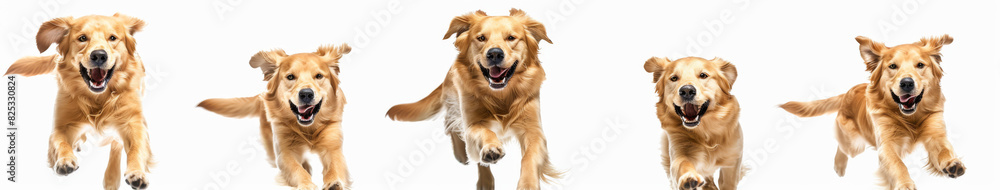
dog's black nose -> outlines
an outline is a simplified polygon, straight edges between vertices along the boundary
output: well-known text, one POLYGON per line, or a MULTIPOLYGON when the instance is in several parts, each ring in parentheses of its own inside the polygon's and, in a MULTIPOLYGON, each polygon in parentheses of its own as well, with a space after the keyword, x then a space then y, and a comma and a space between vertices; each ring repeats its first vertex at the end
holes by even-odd
POLYGON ((695 97, 697 93, 697 89, 694 86, 690 85, 683 85, 679 90, 679 96, 685 101, 689 101, 694 100, 695 97))
POLYGON ((502 49, 498 48, 492 48, 487 51, 487 52, 486 56, 490 66, 498 65, 503 61, 504 57, 504 53, 502 49))
POLYGON ((905 78, 903 78, 900 82, 900 89, 905 92, 911 92, 913 91, 915 87, 915 83, 913 79, 909 77, 905 78))
POLYGON ((307 89, 309 88, 300 90, 298 94, 300 103, 309 104, 307 103, 312 103, 314 98, 314 91, 311 89, 307 89))
POLYGON ((104 50, 95 50, 91 52, 90 57, 90 61, 92 65, 97 66, 99 67, 104 65, 108 58, 107 52, 104 50))

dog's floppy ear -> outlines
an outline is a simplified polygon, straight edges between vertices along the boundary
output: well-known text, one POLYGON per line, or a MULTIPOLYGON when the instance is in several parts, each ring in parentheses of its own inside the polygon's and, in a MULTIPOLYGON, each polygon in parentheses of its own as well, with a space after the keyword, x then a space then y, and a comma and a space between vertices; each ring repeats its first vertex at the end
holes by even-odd
POLYGON ((940 37, 922 38, 918 44, 923 46, 925 50, 930 51, 930 57, 932 57, 936 63, 940 63, 942 61, 941 58, 940 49, 945 45, 947 45, 953 42, 953 38, 946 34, 940 37))
POLYGON ((878 66, 881 59, 881 52, 887 48, 883 43, 875 42, 868 38, 863 36, 857 36, 856 41, 860 44, 860 48, 859 46, 861 56, 865 62, 866 66, 866 71, 874 71, 877 66, 878 66))
POLYGON ((276 49, 271 51, 261 51, 251 57, 249 63, 252 68, 260 68, 264 76, 264 81, 270 80, 273 76, 277 69, 278 64, 283 59, 288 56, 282 49, 276 49))
POLYGON ((45 51, 50 47, 52 43, 61 43, 64 38, 65 38, 69 31, 71 22, 73 21, 73 17, 62 17, 53 19, 42 24, 36 36, 36 44, 38 49, 40 53, 45 51))
POLYGON ((726 61, 720 58, 715 58, 710 61, 714 62, 714 63, 719 66, 719 69, 728 82, 728 86, 730 90, 736 80, 738 75, 736 67, 728 61, 726 61))
POLYGON ((513 8, 510 11, 510 16, 517 17, 521 18, 526 30, 531 36, 535 39, 536 43, 544 40, 552 45, 552 41, 547 37, 547 34, 545 28, 543 24, 527 16, 525 12, 519 9, 513 8))
POLYGON ((667 58, 665 57, 663 58, 651 57, 646 61, 644 65, 644 69, 649 73, 653 73, 653 83, 656 83, 660 78, 663 73, 665 65, 671 61, 667 58))
POLYGON ((465 32, 469 30, 472 24, 476 22, 483 17, 487 17, 486 13, 478 9, 477 11, 460 16, 455 17, 451 22, 448 30, 445 35, 443 39, 447 39, 453 35, 451 34, 455 34, 456 38, 465 32))
POLYGON ((319 47, 315 54, 326 59, 332 72, 338 75, 340 71, 339 64, 339 59, 343 57, 343 55, 347 54, 351 51, 351 47, 345 43, 338 46, 327 45, 319 47))
POLYGON ((136 42, 133 36, 136 32, 141 31, 145 26, 145 22, 142 20, 134 17, 128 16, 118 13, 117 13, 112 16, 121 20, 128 32, 128 34, 123 38, 125 42, 126 48, 129 54, 130 55, 134 55, 136 47, 136 42))

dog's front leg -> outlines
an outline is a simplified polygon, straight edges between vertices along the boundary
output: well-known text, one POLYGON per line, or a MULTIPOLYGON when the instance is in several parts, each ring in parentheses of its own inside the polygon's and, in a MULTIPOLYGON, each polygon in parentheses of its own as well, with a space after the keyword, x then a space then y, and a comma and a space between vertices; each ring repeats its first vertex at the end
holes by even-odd
POLYGON ((547 166, 548 160, 546 142, 540 126, 537 124, 529 124, 523 127, 521 134, 517 136, 523 152, 521 163, 521 171, 517 189, 522 190, 535 190, 540 189, 539 182, 545 170, 551 170, 551 166, 547 166))
POLYGON ((697 145, 689 144, 695 140, 692 139, 685 133, 681 131, 668 131, 669 139, 669 149, 670 157, 669 172, 677 188, 681 190, 693 190, 700 189, 707 184, 707 179, 698 172, 695 161, 699 155, 704 156, 705 152, 697 149, 697 145))
POLYGON ((128 184, 134 189, 145 189, 149 184, 148 178, 146 174, 148 171, 148 165, 151 160, 151 151, 148 142, 149 140, 147 130, 142 118, 139 117, 121 126, 119 132, 124 144, 124 149, 126 152, 126 162, 127 168, 124 176, 127 184, 128 184))
POLYGON ((477 183, 477 189, 494 189, 493 182, 493 177, 488 167, 482 165, 489 164, 494 164, 505 155, 501 143, 495 133, 489 129, 489 125, 494 121, 483 120, 475 122, 468 122, 471 123, 465 131, 463 137, 466 142, 465 145, 466 151, 470 159, 479 162, 479 180, 477 183))
POLYGON ((80 136, 81 124, 73 122, 68 122, 66 118, 59 118, 57 113, 54 129, 50 137, 48 155, 50 167, 54 169, 58 175, 67 175, 73 172, 79 168, 76 156, 74 154, 73 144, 80 136))
POLYGON ((303 163, 304 159, 303 154, 305 150, 303 145, 292 139, 284 139, 278 135, 287 135, 286 137, 293 135, 291 131, 286 130, 282 131, 278 131, 274 134, 276 142, 275 141, 276 162, 281 174, 280 175, 287 185, 299 190, 312 190, 317 188, 311 181, 311 176, 308 170, 304 168, 303 163))
POLYGON ((922 127, 925 135, 921 136, 920 142, 924 143, 928 156, 929 165, 933 169, 932 172, 954 178, 961 176, 965 173, 965 167, 955 154, 951 145, 946 136, 946 131, 942 113, 938 112, 927 117, 922 127))
POLYGON ((319 155, 324 167, 323 171, 324 183, 323 190, 340 190, 349 188, 349 176, 346 164, 346 161, 342 151, 342 145, 343 141, 339 123, 330 126, 325 130, 323 131, 322 138, 318 139, 316 147, 319 151, 319 155))
POLYGON ((876 121, 879 138, 878 147, 879 154, 880 170, 892 189, 899 190, 915 190, 916 188, 914 183, 910 177, 908 170, 901 159, 903 152, 900 148, 902 142, 895 136, 906 133, 901 130, 902 126, 898 126, 895 121, 888 118, 876 118, 876 121))

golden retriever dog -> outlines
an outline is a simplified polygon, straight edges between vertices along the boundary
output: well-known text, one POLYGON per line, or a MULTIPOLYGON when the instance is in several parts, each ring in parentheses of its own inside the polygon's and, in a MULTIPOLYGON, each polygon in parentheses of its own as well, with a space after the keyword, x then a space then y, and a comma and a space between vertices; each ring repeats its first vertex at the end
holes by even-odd
POLYGON ((396 105, 389 109, 386 115, 396 121, 424 121, 445 108, 445 126, 452 139, 455 157, 460 163, 477 162, 479 169, 478 189, 494 189, 493 178, 489 166, 498 162, 505 155, 504 144, 514 137, 519 142, 523 155, 517 189, 539 189, 539 181, 558 177, 560 173, 551 166, 547 152, 546 141, 540 124, 539 97, 540 87, 545 75, 538 57, 539 43, 543 40, 551 43, 542 24, 518 9, 510 9, 510 16, 487 16, 482 10, 453 18, 444 39, 456 35, 455 45, 459 53, 443 83, 426 97, 414 103, 396 105))
POLYGON ((856 85, 846 93, 826 99, 807 102, 789 102, 779 106, 787 111, 800 117, 812 117, 834 112, 838 112, 836 119, 837 128, 836 137, 839 143, 835 158, 834 168, 839 177, 844 175, 848 158, 863 152, 866 145, 873 146, 878 150, 881 177, 885 180, 890 189, 916 189, 901 158, 913 151, 917 144, 923 144, 928 154, 927 169, 934 174, 955 178, 964 174, 965 168, 954 152, 952 146, 946 137, 945 125, 943 119, 944 98, 940 86, 940 80, 943 74, 941 66, 941 47, 954 41, 952 37, 945 35, 939 37, 923 38, 919 42, 889 47, 863 36, 855 37, 860 46, 860 53, 870 73, 870 83, 856 85))
POLYGON ((687 57, 672 61, 667 58, 652 57, 645 62, 644 69, 653 75, 653 80, 659 99, 656 105, 658 118, 665 133, 662 138, 663 142, 663 165, 676 189, 684 190, 705 189, 736 189, 738 183, 745 173, 745 169, 741 166, 743 146, 742 131, 738 120, 740 108, 736 98, 730 93, 737 76, 736 66, 727 61, 717 58, 711 60, 695 57, 687 57), (720 169, 718 186, 714 183, 713 174, 720 169))
POLYGON ((339 86, 339 59, 351 51, 350 47, 345 44, 339 46, 321 46, 316 52, 288 55, 282 50, 262 51, 252 56, 249 62, 251 67, 261 69, 267 84, 267 91, 252 97, 208 99, 202 102, 198 106, 221 115, 229 117, 259 117, 262 141, 272 167, 277 167, 282 172, 278 179, 287 185, 302 189, 314 189, 318 188, 311 182, 311 167, 303 155, 308 151, 318 154, 324 167, 323 172, 324 190, 332 190, 349 189, 350 182, 344 157, 342 151, 343 138, 341 128, 343 109, 346 100, 343 92, 339 86))
POLYGON ((43 53, 53 43, 57 43, 57 54, 48 56, 23 58, 18 60, 9 67, 6 74, 19 74, 23 76, 31 76, 48 73, 55 71, 58 82, 58 93, 56 101, 54 127, 50 138, 48 158, 49 165, 58 175, 67 175, 79 169, 78 161, 73 151, 87 140, 86 134, 103 138, 101 145, 111 145, 108 167, 105 172, 104 181, 104 189, 117 189, 121 182, 120 160, 121 152, 125 150, 127 167, 124 175, 126 183, 134 189, 145 189, 149 183, 147 174, 152 162, 146 123, 142 113, 141 98, 143 90, 145 72, 143 64, 136 52, 136 42, 133 35, 144 27, 145 23, 139 19, 119 14, 113 16, 91 15, 78 18, 68 17, 56 18, 42 24, 36 37, 38 50, 43 53))

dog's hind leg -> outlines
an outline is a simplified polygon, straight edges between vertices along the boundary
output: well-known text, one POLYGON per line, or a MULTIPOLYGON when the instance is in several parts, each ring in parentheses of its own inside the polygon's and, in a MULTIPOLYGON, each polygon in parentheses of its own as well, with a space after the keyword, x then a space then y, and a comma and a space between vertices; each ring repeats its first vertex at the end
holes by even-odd
MULTIPOLYGON (((726 190, 735 190, 744 173, 743 174, 742 158, 737 158, 734 166, 721 168, 719 176, 719 189, 726 190)), ((707 184, 705 189, 711 189, 707 186, 714 186, 710 175, 707 179, 707 184)))
POLYGON ((120 168, 121 162, 121 155, 123 150, 123 146, 120 142, 116 141, 111 141, 111 147, 107 169, 106 168, 104 179, 104 188, 107 190, 114 190, 119 188, 121 183, 121 172, 120 168))
POLYGON ((445 131, 450 135, 453 148, 453 152, 455 157, 457 161, 463 164, 468 164, 469 160, 466 149, 466 144, 461 135, 462 123, 462 116, 460 110, 455 103, 455 101, 448 98, 445 99, 444 103, 446 111, 445 116, 445 131))
MULTIPOLYGON (((702 188, 702 190, 719 190, 719 187, 717 187, 713 177, 712 176, 708 176, 705 180, 706 180, 705 184, 702 188)), ((722 186, 721 181, 722 183, 722 178, 720 175, 720 185, 718 186, 722 186)), ((731 188, 734 189, 736 188, 731 188)))
POLYGON ((494 188, 494 178, 490 169, 488 165, 481 164, 477 164, 479 177, 477 184, 477 190, 493 190, 494 188))
POLYGON ((864 151, 864 142, 856 142, 860 137, 853 136, 847 132, 857 132, 858 128, 854 123, 854 120, 848 118, 844 115, 837 115, 837 125, 835 128, 835 137, 838 142, 838 146, 835 157, 834 168, 838 176, 842 177, 846 174, 846 169, 849 158, 854 156, 864 151))
POLYGON ((263 146, 267 153, 267 161, 272 167, 276 167, 275 158, 274 146, 273 141, 273 133, 271 124, 266 117, 266 113, 261 112, 260 120, 260 124, 261 140, 263 146))

